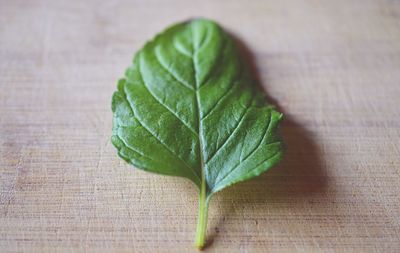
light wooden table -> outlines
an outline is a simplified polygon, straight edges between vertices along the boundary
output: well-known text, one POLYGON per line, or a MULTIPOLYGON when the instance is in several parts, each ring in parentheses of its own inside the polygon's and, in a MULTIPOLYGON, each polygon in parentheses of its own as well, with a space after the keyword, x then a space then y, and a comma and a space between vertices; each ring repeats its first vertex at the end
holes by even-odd
POLYGON ((192 17, 202 16, 214 19, 242 40, 252 52, 264 87, 285 115, 282 131, 288 148, 284 162, 259 178, 234 186, 220 193, 212 200, 209 221, 208 239, 212 242, 205 252, 400 252, 400 1, 351 1, 191 1, 0 1, 0 252, 195 252, 193 245, 197 215, 197 192, 191 183, 182 179, 158 176, 135 170, 120 160, 110 142, 111 128, 110 100, 118 79, 130 63, 133 53, 155 34, 168 25, 192 17))

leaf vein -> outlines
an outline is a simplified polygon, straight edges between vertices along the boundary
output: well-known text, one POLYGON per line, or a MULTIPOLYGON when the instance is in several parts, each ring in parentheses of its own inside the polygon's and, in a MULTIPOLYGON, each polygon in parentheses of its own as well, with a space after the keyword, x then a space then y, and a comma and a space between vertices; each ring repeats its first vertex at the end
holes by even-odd
POLYGON ((252 99, 249 104, 248 104, 246 108, 241 115, 238 121, 238 122, 232 131, 228 136, 223 142, 221 146, 217 148, 217 150, 207 159, 206 164, 212 160, 218 153, 226 144, 229 140, 239 128, 241 123, 242 123, 244 119, 246 114, 251 107, 252 99))
POLYGON ((154 48, 154 52, 155 58, 161 67, 168 73, 180 84, 186 88, 191 89, 189 90, 195 91, 195 90, 192 86, 181 80, 166 66, 164 64, 161 60, 159 56, 159 50, 155 49, 154 48))
POLYGON ((198 136, 198 132, 197 134, 194 129, 193 129, 181 118, 171 109, 167 106, 161 102, 159 98, 153 94, 144 80, 141 72, 139 67, 138 73, 143 84, 143 85, 150 94, 157 102, 159 104, 166 109, 171 113, 186 127, 196 136, 198 136))
POLYGON ((228 95, 234 88, 235 87, 239 85, 239 82, 235 82, 232 86, 230 86, 227 90, 218 100, 209 111, 201 120, 203 120, 213 113, 213 112, 218 105, 227 97, 228 97, 228 95))
POLYGON ((152 160, 150 157, 144 155, 144 153, 134 148, 129 145, 128 144, 118 133, 115 135, 113 136, 116 136, 120 141, 121 139, 122 144, 130 150, 139 154, 144 157, 148 158, 152 160))
POLYGON ((175 40, 174 39, 173 44, 174 48, 178 51, 177 52, 184 56, 185 56, 191 59, 193 57, 188 53, 186 52, 176 44, 180 42, 178 42, 175 40))
MULTIPOLYGON (((270 119, 267 127, 264 133, 263 137, 256 147, 245 157, 244 158, 241 162, 237 163, 231 170, 224 175, 222 179, 218 180, 218 178, 217 177, 218 183, 217 181, 216 185, 220 182, 222 181, 230 174, 239 167, 240 164, 244 162, 252 155, 256 152, 266 137, 271 125, 272 121, 272 112, 270 112, 270 119)), ((268 143, 267 146, 272 144, 273 143, 268 143)))
MULTIPOLYGON (((136 117, 139 124, 141 126, 148 132, 168 151, 174 156, 178 158, 195 176, 198 181, 199 179, 199 184, 201 181, 199 177, 199 176, 192 167, 187 164, 181 157, 176 154, 160 139, 159 139, 157 135, 153 133, 150 129, 143 124, 138 117, 136 117)), ((124 92, 123 94, 128 103, 129 106, 133 114, 135 115, 135 113, 132 105, 126 93, 124 92)), ((124 88, 125 90, 125 85, 124 88)))

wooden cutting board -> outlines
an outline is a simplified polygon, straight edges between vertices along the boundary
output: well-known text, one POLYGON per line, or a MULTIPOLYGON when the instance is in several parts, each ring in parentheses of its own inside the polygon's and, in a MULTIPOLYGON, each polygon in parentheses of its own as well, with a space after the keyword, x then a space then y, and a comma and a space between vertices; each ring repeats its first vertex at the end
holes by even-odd
POLYGON ((110 108, 111 96, 116 87, 116 80, 122 76, 134 53, 147 40, 172 23, 200 16, 214 19, 240 39, 252 53, 261 81, 269 96, 285 114, 282 130, 287 148, 284 162, 257 179, 236 185, 221 192, 211 202, 208 235, 210 244, 206 252, 400 252, 400 2, 391 0, 329 1, 182 1, 0 1, 0 252, 196 252, 193 245, 197 215, 197 190, 185 179, 158 176, 133 169, 119 158, 110 142, 112 114, 110 108))

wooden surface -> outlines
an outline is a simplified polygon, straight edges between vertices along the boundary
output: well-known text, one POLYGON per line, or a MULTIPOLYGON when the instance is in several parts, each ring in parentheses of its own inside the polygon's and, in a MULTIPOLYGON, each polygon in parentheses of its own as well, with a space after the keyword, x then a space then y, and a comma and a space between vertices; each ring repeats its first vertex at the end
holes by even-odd
POLYGON ((210 243, 207 252, 400 252, 400 1, 355 1, 181 1, 0 1, 0 252, 195 252, 193 244, 197 214, 197 190, 185 179, 158 176, 132 169, 119 158, 110 142, 111 128, 111 96, 116 87, 116 82, 130 62, 134 52, 156 33, 174 22, 197 16, 213 18, 243 41, 253 54, 261 81, 268 94, 285 114, 282 130, 287 147, 285 159, 281 164, 259 178, 231 187, 218 194, 211 202, 208 235, 210 243))

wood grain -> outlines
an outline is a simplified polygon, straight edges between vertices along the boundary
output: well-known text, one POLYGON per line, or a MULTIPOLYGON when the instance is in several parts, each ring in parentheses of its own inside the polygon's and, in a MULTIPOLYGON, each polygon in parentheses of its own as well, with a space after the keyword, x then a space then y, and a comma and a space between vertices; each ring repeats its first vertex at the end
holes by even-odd
POLYGON ((269 96, 286 115, 282 130, 287 147, 285 159, 280 165, 255 180, 242 183, 221 192, 211 203, 208 236, 210 243, 207 252, 400 252, 400 1, 354 1, 211 1, 194 2, 181 0, 161 1, 1 1, 0 6, 0 252, 195 252, 193 244, 197 214, 197 191, 187 180, 169 177, 162 177, 132 169, 118 158, 110 142, 111 126, 110 100, 118 79, 130 63, 133 53, 155 34, 171 23, 202 15, 214 19, 240 39, 252 53, 261 81, 269 96))

